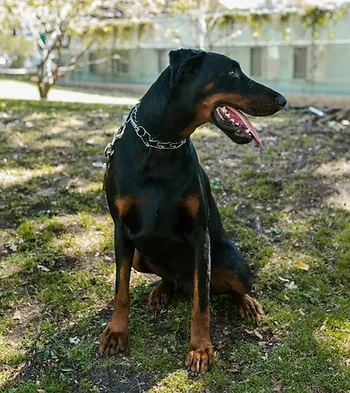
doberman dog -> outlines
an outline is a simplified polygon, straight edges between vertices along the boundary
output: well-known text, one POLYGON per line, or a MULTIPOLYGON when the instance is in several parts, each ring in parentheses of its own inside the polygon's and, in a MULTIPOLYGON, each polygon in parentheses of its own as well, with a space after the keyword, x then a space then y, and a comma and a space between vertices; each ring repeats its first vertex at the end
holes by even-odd
POLYGON ((193 293, 193 302, 190 341, 185 362, 188 371, 195 376, 206 371, 213 364, 213 353, 209 329, 210 318, 209 311, 210 293, 234 293, 240 314, 244 317, 259 322, 263 313, 261 305, 247 294, 251 287, 250 269, 224 230, 217 207, 212 195, 208 178, 200 164, 190 137, 197 127, 206 122, 213 123, 235 143, 244 144, 254 141, 261 146, 258 134, 243 112, 255 116, 265 116, 274 114, 286 105, 286 99, 278 93, 252 80, 245 75, 237 62, 221 54, 189 49, 179 49, 169 53, 170 63, 133 110, 107 150, 107 168, 104 182, 110 212, 114 221, 115 229, 116 284, 113 316, 102 334, 100 351, 111 354, 125 349, 129 330, 128 325, 130 306, 129 284, 131 267, 141 272, 156 274, 162 278, 161 283, 150 292, 148 305, 152 312, 166 306, 175 289, 193 293))

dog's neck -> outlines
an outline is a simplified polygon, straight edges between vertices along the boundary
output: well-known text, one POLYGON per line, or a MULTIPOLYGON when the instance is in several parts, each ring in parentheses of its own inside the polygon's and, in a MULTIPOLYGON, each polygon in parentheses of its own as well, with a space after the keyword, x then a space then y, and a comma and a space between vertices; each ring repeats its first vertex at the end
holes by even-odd
POLYGON ((186 92, 171 91, 169 87, 170 71, 169 66, 159 77, 155 83, 150 88, 141 100, 138 110, 137 116, 139 125, 141 125, 151 134, 152 138, 166 142, 173 141, 178 141, 190 135, 196 129, 198 125, 194 123, 193 105, 188 105, 188 99, 184 99, 186 92))

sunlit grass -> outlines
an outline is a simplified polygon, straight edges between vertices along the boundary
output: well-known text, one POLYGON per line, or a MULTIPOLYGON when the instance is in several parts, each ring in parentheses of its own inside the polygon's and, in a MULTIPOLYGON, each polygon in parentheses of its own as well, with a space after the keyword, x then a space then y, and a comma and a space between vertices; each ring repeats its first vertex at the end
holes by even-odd
POLYGON ((64 171, 65 165, 51 166, 47 164, 42 167, 35 169, 26 169, 22 167, 12 168, 8 168, 0 169, 0 179, 2 187, 7 187, 13 185, 19 184, 30 180, 34 178, 57 173, 64 171))

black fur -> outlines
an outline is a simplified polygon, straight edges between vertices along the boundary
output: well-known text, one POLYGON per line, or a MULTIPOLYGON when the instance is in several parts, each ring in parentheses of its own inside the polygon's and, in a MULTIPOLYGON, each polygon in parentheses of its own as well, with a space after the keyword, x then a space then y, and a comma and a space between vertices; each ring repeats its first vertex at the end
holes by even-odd
MULTIPOLYGON (((117 270, 120 270, 123 258, 136 250, 141 254, 141 261, 145 266, 145 271, 153 271, 166 280, 178 284, 184 289, 192 286, 196 271, 199 299, 199 306, 202 311, 208 307, 210 286, 210 270, 219 268, 236 276, 247 292, 251 287, 250 269, 224 230, 219 213, 211 193, 209 180, 201 166, 189 135, 198 125, 208 121, 215 123, 213 112, 216 106, 228 104, 249 114, 259 116, 271 115, 281 109, 286 103, 285 98, 278 93, 250 79, 242 72, 238 63, 228 57, 215 53, 191 50, 170 51, 170 65, 160 76, 141 100, 136 119, 155 139, 165 141, 178 141, 187 136, 187 142, 177 150, 160 150, 146 147, 129 122, 126 127, 124 136, 116 142, 105 179, 105 186, 109 208, 117 229, 115 234, 117 270), (119 211, 116 202, 119 197, 134 200, 125 214, 119 211), (191 213, 185 203, 191 195, 198 199, 198 209, 191 213), (237 102, 226 101, 237 97, 237 102)), ((232 140, 242 143, 234 136, 227 133, 232 140)))

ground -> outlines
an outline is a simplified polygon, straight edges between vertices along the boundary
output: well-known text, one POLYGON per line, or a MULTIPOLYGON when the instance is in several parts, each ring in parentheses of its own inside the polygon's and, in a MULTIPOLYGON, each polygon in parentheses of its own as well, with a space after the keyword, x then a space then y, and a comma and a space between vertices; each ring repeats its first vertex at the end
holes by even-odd
POLYGON ((147 296, 156 278, 133 272, 132 287, 131 333, 127 353, 103 358, 98 353, 99 338, 112 312, 114 269, 112 243, 112 226, 102 188, 104 148, 129 108, 124 106, 0 101, 0 301, 0 390, 7 393, 164 392, 260 393, 265 392, 300 393, 342 393, 350 391, 350 295, 349 290, 350 264, 350 135, 349 128, 322 126, 312 123, 312 117, 301 111, 286 110, 273 117, 254 119, 264 145, 261 150, 252 145, 238 146, 214 128, 202 127, 193 138, 202 163, 208 174, 226 229, 250 263, 254 272, 254 294, 267 312, 259 326, 241 319, 229 296, 213 297, 211 309, 211 331, 215 352, 215 367, 202 378, 189 379, 183 367, 189 336, 191 299, 177 296, 166 311, 155 318, 147 312, 147 296))

